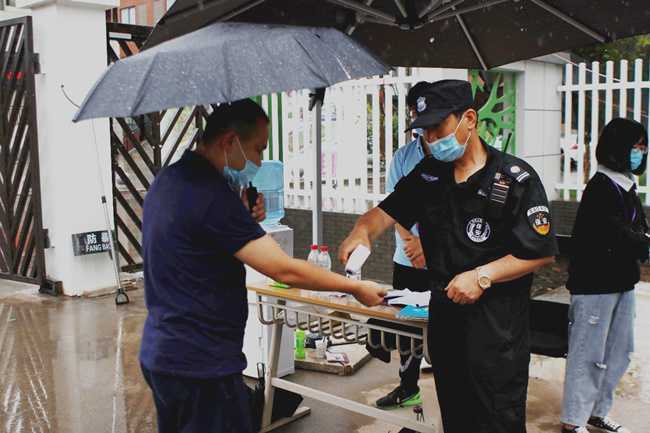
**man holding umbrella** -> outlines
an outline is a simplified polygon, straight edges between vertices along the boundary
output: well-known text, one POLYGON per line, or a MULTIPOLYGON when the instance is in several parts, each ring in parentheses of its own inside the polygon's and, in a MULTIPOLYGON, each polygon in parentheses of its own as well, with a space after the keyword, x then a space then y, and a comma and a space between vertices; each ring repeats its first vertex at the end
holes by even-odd
POLYGON ((261 163, 261 156, 268 141, 268 118, 262 109, 250 99, 219 105, 209 117, 200 143, 195 151, 187 151, 179 161, 161 172, 153 183, 145 199, 143 221, 143 252, 145 279, 145 296, 148 313, 144 328, 140 356, 143 374, 152 391, 158 415, 158 428, 160 433, 249 433, 251 429, 247 393, 241 376, 247 362, 242 352, 244 330, 248 312, 244 263, 278 281, 308 289, 338 291, 351 294, 366 305, 377 305, 383 300, 384 290, 374 283, 349 279, 287 256, 256 222, 264 218, 263 202, 260 198, 251 213, 237 192, 252 180, 261 163))
POLYGON ((359 244, 370 246, 374 239, 397 222, 406 227, 419 224, 432 294, 429 309, 428 342, 445 433, 526 433, 525 416, 528 378, 529 350, 528 311, 532 272, 553 260, 557 248, 544 189, 538 176, 524 161, 489 147, 477 135, 477 116, 469 82, 456 80, 443 80, 429 85, 417 102, 418 117, 409 128, 424 128, 424 138, 430 147, 433 157, 427 158, 402 180, 385 200, 360 218, 352 232, 340 247, 340 259, 344 262, 359 244))

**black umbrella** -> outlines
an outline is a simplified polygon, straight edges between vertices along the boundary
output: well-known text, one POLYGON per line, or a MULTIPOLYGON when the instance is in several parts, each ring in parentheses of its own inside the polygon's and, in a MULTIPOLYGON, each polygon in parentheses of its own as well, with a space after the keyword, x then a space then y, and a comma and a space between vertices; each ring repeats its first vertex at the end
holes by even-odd
POLYGON ((650 33, 650 1, 646 0, 177 0, 155 28, 145 46, 149 47, 216 21, 261 22, 300 25, 335 27, 345 32, 380 56, 385 62, 393 66, 431 66, 487 69, 515 61, 644 33, 650 33))
POLYGON ((228 102, 268 93, 309 88, 327 87, 342 81, 387 73, 389 68, 346 35, 335 29, 256 24, 216 23, 162 44, 113 64, 98 81, 89 93, 73 121, 101 117, 128 117, 177 107, 228 102))

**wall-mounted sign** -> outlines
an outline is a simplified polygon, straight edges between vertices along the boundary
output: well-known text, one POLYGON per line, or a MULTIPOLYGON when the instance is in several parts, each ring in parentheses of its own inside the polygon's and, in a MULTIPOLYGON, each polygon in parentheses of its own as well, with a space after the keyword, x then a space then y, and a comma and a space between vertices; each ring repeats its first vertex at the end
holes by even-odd
POLYGON ((93 231, 95 232, 90 232, 74 234, 72 236, 74 255, 77 256, 100 253, 110 251, 110 235, 109 231, 93 231))

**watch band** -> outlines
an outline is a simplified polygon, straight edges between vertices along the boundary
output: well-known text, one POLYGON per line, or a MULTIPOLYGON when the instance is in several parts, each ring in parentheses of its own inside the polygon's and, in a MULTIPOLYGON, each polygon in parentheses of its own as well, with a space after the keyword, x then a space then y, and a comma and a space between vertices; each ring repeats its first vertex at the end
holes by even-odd
POLYGON ((488 289, 492 286, 492 282, 490 278, 487 274, 483 272, 483 267, 480 266, 476 268, 477 274, 477 281, 479 285, 483 290, 487 290, 488 289))

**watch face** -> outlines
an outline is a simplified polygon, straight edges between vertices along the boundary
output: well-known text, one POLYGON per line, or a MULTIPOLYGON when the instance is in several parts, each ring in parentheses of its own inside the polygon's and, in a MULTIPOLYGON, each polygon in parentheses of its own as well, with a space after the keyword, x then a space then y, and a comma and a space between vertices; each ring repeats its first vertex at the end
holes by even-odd
POLYGON ((491 286, 491 282, 488 276, 482 276, 480 277, 479 278, 479 286, 484 289, 486 289, 490 287, 491 286))

